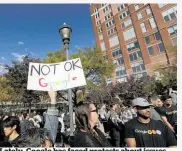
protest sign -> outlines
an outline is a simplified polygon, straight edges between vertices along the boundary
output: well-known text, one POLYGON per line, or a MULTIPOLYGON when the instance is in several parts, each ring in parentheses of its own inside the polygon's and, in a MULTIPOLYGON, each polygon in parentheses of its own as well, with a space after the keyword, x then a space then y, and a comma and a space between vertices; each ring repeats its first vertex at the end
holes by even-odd
POLYGON ((28 80, 27 89, 30 90, 50 91, 50 89, 53 89, 55 91, 61 90, 65 90, 67 89, 81 86, 86 85, 86 82, 83 70, 81 63, 81 61, 78 57, 77 59, 70 60, 63 62, 50 64, 36 63, 29 63, 29 67, 28 80))

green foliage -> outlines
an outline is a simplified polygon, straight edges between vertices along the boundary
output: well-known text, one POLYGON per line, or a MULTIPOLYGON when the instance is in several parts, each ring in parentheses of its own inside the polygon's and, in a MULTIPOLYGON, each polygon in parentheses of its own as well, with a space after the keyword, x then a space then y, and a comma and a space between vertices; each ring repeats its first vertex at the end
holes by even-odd
POLYGON ((62 62, 66 60, 66 58, 64 50, 58 50, 54 52, 49 52, 45 55, 47 55, 47 58, 43 59, 42 62, 45 63, 55 63, 62 62))
POLYGON ((1 103, 5 102, 10 101, 10 100, 15 94, 13 89, 9 84, 8 86, 8 82, 9 82, 7 78, 3 76, 0 76, 0 95, 1 93, 0 98, 1 103))
POLYGON ((6 65, 6 69, 9 71, 5 74, 5 76, 8 80, 8 85, 10 85, 13 89, 16 96, 12 98, 12 101, 18 102, 22 102, 32 104, 30 103, 40 101, 39 96, 41 92, 35 91, 27 90, 28 70, 29 66, 29 62, 40 62, 40 60, 38 59, 28 57, 30 56, 26 56, 22 59, 24 60, 21 62, 16 61, 12 62, 12 66, 10 66, 6 65))

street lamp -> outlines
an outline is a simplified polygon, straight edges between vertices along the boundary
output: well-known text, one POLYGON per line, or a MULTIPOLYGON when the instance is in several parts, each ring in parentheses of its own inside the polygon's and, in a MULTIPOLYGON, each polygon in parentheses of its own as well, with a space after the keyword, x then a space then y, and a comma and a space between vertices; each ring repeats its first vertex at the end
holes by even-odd
MULTIPOLYGON (((65 23, 60 27, 59 32, 60 33, 64 46, 64 47, 66 54, 66 60, 69 60, 69 47, 70 37, 72 30, 70 26, 65 23)), ((68 95, 69 107, 70 123, 70 137, 74 136, 73 135, 74 130, 73 119, 73 112, 72 97, 72 90, 70 89, 68 89, 68 95)))

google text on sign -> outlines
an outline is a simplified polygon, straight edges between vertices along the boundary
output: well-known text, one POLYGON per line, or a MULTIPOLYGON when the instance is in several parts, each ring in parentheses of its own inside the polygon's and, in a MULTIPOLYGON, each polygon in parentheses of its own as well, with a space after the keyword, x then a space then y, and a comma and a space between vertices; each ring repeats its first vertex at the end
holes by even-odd
POLYGON ((48 64, 38 63, 29 63, 29 67, 28 80, 27 89, 30 90, 50 91, 50 89, 53 89, 55 91, 61 90, 65 90, 71 88, 82 86, 86 85, 86 82, 80 58, 76 58, 78 59, 69 60, 64 62, 48 64))

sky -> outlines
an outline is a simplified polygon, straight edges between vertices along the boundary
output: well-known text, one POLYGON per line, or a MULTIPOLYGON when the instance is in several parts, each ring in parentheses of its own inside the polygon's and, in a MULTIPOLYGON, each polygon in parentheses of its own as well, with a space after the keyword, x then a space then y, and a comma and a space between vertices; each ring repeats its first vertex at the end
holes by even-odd
MULTIPOLYGON (((71 39, 70 44, 70 53, 74 53, 77 48, 83 48, 87 46, 93 46, 95 43, 93 30, 91 18, 89 9, 90 5, 88 4, 27 4, 0 4, 0 65, 5 64, 11 64, 12 60, 21 60, 21 55, 31 54, 33 57, 44 58, 46 57, 46 53, 50 51, 54 52, 60 48, 62 44, 61 38, 59 34, 59 28, 64 22, 70 25, 72 29, 71 39)), ((0 69, 0 73, 4 71, 2 67, 0 69)))

